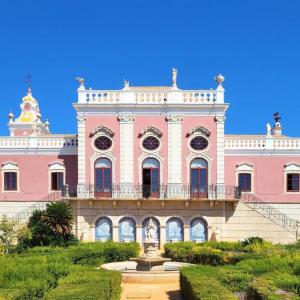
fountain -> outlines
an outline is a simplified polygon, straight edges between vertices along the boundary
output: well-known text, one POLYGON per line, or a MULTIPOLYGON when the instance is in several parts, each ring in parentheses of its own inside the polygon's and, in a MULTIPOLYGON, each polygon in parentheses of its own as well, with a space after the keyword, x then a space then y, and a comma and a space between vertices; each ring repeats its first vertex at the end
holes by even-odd
POLYGON ((159 244, 155 238, 155 230, 156 228, 152 218, 150 218, 147 225, 145 235, 146 233, 146 238, 144 242, 143 243, 144 249, 144 253, 142 256, 135 258, 130 258, 130 261, 133 261, 137 263, 136 270, 139 271, 149 271, 153 269, 153 267, 161 266, 162 265, 166 262, 171 261, 171 259, 169 258, 165 258, 157 255, 158 247, 159 244))

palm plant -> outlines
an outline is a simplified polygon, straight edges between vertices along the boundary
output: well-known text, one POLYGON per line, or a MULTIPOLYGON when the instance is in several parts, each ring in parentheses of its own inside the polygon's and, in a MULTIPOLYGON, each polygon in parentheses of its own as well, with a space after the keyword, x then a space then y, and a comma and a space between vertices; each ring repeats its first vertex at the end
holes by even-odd
POLYGON ((52 202, 47 205, 47 209, 46 210, 43 214, 41 218, 42 222, 52 231, 54 235, 58 236, 62 236, 65 237, 70 234, 72 229, 73 221, 72 211, 70 205, 64 202, 52 202))

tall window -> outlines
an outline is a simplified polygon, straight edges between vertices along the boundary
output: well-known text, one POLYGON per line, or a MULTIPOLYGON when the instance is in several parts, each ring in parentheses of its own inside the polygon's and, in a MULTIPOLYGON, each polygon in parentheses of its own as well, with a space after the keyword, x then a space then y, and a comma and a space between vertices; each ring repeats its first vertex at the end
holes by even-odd
POLYGON ((249 173, 239 173, 238 176, 238 185, 241 190, 241 192, 251 192, 251 174, 249 173))
POLYGON ((152 197, 155 198, 159 198, 159 190, 160 182, 159 178, 160 174, 159 175, 160 168, 159 163, 156 159, 152 158, 148 158, 144 160, 143 165, 143 197, 146 198, 152 197))
POLYGON ((299 192, 299 186, 300 174, 290 173, 292 174, 287 174, 287 192, 299 192))
POLYGON ((191 163, 191 197, 196 198, 207 198, 208 194, 208 165, 207 161, 201 158, 195 158, 191 163))
POLYGON ((17 189, 17 173, 15 172, 5 172, 4 175, 4 190, 7 191, 16 191, 17 189))
POLYGON ((110 160, 106 158, 99 158, 95 163, 95 196, 98 197, 111 197, 112 187, 112 165, 110 160))
POLYGON ((63 188, 63 184, 64 184, 63 180, 64 174, 63 172, 52 172, 51 175, 51 190, 54 191, 61 191, 63 188))

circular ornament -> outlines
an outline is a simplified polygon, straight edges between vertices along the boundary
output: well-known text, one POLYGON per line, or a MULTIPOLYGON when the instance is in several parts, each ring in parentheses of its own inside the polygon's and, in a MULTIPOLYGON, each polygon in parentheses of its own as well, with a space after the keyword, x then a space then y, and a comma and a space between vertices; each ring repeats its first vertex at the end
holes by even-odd
POLYGON ((207 148, 208 146, 208 140, 201 136, 196 136, 198 137, 195 137, 191 140, 190 145, 192 149, 196 150, 200 151, 198 150, 203 150, 207 148))
POLYGON ((96 139, 94 142, 95 147, 100 150, 106 150, 110 149, 112 145, 112 140, 105 136, 101 136, 97 138, 96 139))
POLYGON ((147 137, 143 140, 142 144, 145 149, 148 150, 152 151, 158 149, 159 145, 160 145, 160 141, 156 137, 150 136, 148 137, 147 137))

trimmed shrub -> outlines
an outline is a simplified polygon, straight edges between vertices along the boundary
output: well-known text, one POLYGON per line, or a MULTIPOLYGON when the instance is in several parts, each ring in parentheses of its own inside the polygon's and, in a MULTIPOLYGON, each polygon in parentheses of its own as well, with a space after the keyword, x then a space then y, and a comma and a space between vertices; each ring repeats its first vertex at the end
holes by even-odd
POLYGON ((217 281, 213 276, 216 270, 212 267, 204 268, 199 269, 199 267, 188 267, 180 269, 180 283, 181 291, 185 299, 192 300, 217 300, 221 299, 228 300, 234 300, 238 299, 233 293, 228 290, 217 281))
POLYGON ((118 300, 120 296, 121 288, 120 289, 121 281, 121 276, 119 272, 113 271, 109 271, 102 269, 98 270, 85 267, 73 267, 71 273, 66 277, 59 280, 59 284, 57 288, 52 290, 46 294, 43 299, 48 300, 66 300, 64 299, 73 300, 71 299, 78 300, 94 299, 109 300, 118 300))

